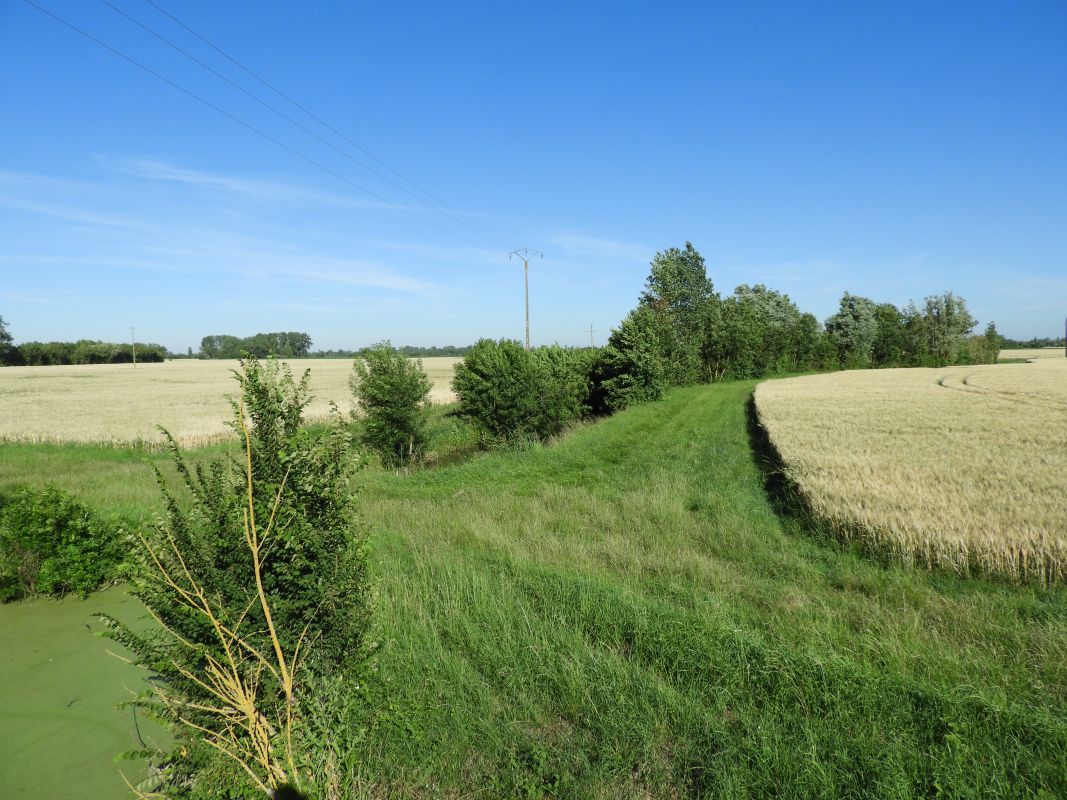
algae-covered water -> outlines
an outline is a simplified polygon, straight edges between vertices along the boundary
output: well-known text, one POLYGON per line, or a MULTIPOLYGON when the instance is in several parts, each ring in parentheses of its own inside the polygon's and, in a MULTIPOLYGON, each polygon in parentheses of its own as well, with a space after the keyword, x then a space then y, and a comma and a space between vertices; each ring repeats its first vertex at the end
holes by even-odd
POLYGON ((149 745, 161 734, 158 727, 130 708, 120 710, 117 706, 145 688, 146 673, 106 652, 120 649, 113 641, 92 635, 103 628, 93 615, 102 611, 129 623, 144 615, 143 607, 119 586, 84 599, 71 597, 62 600, 46 599, 0 605, 0 797, 49 799, 88 798, 106 800, 131 797, 120 772, 120 767, 135 785, 144 777, 139 762, 113 763, 115 754, 149 745))

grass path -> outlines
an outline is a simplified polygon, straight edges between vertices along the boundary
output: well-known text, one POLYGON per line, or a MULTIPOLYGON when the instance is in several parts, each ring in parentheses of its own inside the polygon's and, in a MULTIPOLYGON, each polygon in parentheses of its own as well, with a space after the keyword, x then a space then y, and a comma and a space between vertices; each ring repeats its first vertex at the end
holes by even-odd
POLYGON ((676 391, 663 403, 645 406, 576 432, 556 447, 481 458, 464 465, 406 476, 372 475, 363 498, 377 556, 382 644, 374 702, 383 707, 364 743, 364 781, 399 796, 529 796, 605 797, 868 796, 1064 796, 1067 786, 1067 594, 979 582, 878 565, 835 544, 819 542, 773 512, 747 437, 745 405, 752 385, 728 384, 676 391))

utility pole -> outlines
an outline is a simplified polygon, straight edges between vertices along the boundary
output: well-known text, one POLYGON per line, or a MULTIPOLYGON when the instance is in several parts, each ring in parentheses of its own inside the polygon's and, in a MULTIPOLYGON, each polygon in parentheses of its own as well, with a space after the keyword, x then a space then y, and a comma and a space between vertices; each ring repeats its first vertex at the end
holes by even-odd
POLYGON ((130 326, 131 333, 132 351, 133 368, 136 369, 136 349, 135 328, 134 326, 130 326))
POLYGON ((524 285, 525 307, 525 349, 530 350, 529 313, 528 269, 528 264, 530 257, 537 256, 543 259, 543 252, 526 248, 520 248, 509 253, 509 260, 514 256, 522 260, 524 265, 524 285))
POLYGON ((593 334, 594 330, 592 322, 588 330, 590 337, 590 349, 595 347, 594 343, 593 334))

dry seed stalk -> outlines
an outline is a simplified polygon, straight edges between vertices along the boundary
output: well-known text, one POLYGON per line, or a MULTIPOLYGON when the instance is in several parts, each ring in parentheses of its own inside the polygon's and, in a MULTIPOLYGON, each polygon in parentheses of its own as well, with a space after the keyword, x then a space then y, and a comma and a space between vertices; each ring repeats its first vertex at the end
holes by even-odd
MULTIPOLYGON (((160 553, 143 534, 137 533, 159 580, 172 591, 177 602, 207 619, 222 654, 221 659, 188 641, 154 614, 155 619, 183 647, 197 652, 205 661, 197 674, 173 661, 175 670, 211 698, 211 704, 191 702, 157 685, 154 689, 161 703, 183 724, 200 733, 206 743, 237 763, 261 791, 268 793, 298 774, 291 744, 296 710, 295 690, 301 649, 309 627, 304 628, 291 654, 287 654, 278 635, 262 578, 263 552, 275 528, 279 506, 288 476, 287 472, 275 496, 267 526, 261 530, 255 519, 250 435, 242 402, 237 413, 245 450, 246 504, 243 517, 244 542, 251 558, 257 593, 230 627, 223 622, 227 610, 215 603, 195 576, 171 534, 167 531, 168 554, 160 553), (239 630, 252 607, 257 601, 266 624, 271 646, 268 652, 256 646, 239 630), (261 691, 261 678, 267 671, 280 686, 283 697, 282 710, 271 710, 261 691), (213 724, 200 724, 189 717, 188 710, 208 715, 213 724), (284 759, 277 756, 278 737, 284 745, 284 759)), ((145 793, 131 787, 140 798, 159 797, 153 793, 145 793)))

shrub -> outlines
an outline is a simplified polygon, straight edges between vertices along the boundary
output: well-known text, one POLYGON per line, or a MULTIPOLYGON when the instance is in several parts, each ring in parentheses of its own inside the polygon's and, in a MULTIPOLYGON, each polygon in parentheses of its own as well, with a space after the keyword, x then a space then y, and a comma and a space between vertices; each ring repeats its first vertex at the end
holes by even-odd
POLYGON ((506 340, 497 341, 482 339, 474 345, 461 364, 457 364, 452 386, 460 402, 459 414, 474 423, 488 439, 512 441, 528 438, 542 440, 559 433, 568 423, 581 417, 588 409, 589 384, 587 356, 555 346, 526 351, 518 342, 506 340))
POLYGON ((131 649, 138 664, 156 673, 155 692, 140 704, 170 724, 176 734, 172 751, 152 756, 159 774, 166 776, 165 796, 219 797, 221 780, 230 787, 228 797, 253 797, 288 781, 300 783, 310 753, 299 745, 302 721, 301 693, 309 680, 330 680, 345 673, 361 652, 369 605, 362 533, 357 527, 348 476, 356 464, 350 451, 351 437, 338 412, 323 432, 300 428, 301 414, 308 401, 308 373, 297 383, 286 365, 249 358, 240 363, 241 397, 233 400, 233 423, 245 446, 241 462, 219 460, 191 471, 172 439, 170 443, 183 492, 175 494, 157 469, 168 511, 154 529, 138 534, 141 546, 135 553, 133 590, 162 626, 144 633, 107 619, 113 637, 131 649))
POLYGON ((113 579, 124 555, 124 529, 100 519, 72 496, 51 485, 43 489, 20 488, 16 490, 0 509, 0 602, 38 594, 61 595, 70 592, 89 593, 113 579))
POLYGON ((593 370, 594 386, 591 405, 598 413, 613 413, 639 402, 660 399, 667 388, 667 366, 664 359, 660 328, 652 310, 645 306, 641 306, 630 313, 612 333, 593 370))
POLYGON ((423 371, 421 361, 411 361, 397 351, 386 341, 365 350, 355 362, 350 383, 353 393, 363 413, 362 423, 363 429, 362 440, 366 446, 379 454, 387 466, 398 466, 422 458, 426 445, 426 425, 429 408, 429 392, 433 384, 423 371))
POLYGON ((590 390, 591 386, 590 374, 595 358, 594 351, 571 349, 554 345, 530 350, 531 357, 539 363, 542 373, 542 381, 540 391, 540 406, 539 429, 542 438, 558 434, 570 423, 580 419, 589 413, 590 390))

